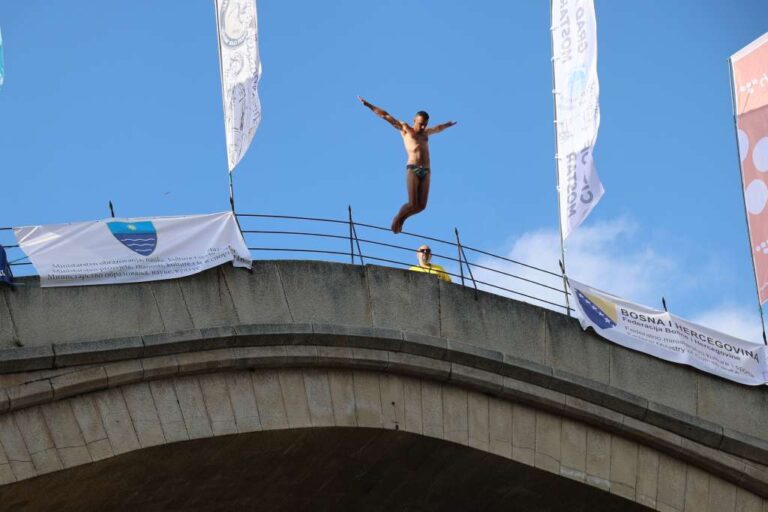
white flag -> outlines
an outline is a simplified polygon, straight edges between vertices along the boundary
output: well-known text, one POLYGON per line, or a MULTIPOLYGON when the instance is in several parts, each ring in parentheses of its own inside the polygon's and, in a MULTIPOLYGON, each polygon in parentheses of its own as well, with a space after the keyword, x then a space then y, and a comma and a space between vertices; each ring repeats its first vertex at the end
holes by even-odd
POLYGON ((220 64, 229 172, 233 171, 248 149, 261 120, 261 108, 258 92, 258 85, 261 74, 261 65, 258 44, 257 15, 255 0, 215 0, 216 5, 220 59, 220 64))
POLYGON ((251 268, 251 257, 238 226, 233 212, 202 215, 123 219, 113 219, 67 224, 15 227, 14 233, 19 246, 29 258, 39 274, 41 287, 73 286, 138 282, 168 279, 191 275, 231 261, 234 266, 251 268))
POLYGON ((601 198, 604 190, 595 169, 593 154, 600 120, 599 101, 599 86, 597 72, 597 49, 596 24, 593 0, 553 0, 551 7, 551 23, 558 155, 558 176, 561 225, 564 238, 580 225, 601 198))

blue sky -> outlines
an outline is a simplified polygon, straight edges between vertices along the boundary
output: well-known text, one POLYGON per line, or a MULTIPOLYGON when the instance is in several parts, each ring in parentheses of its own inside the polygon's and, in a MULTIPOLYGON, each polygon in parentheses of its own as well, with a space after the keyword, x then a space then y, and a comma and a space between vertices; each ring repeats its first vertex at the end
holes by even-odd
MULTIPOLYGON (((449 238, 457 225, 466 243, 554 269, 558 255, 548 1, 491 1, 470 4, 460 0, 294 1, 262 0, 258 3, 263 73, 261 92, 263 120, 250 151, 234 174, 239 211, 343 218, 350 203, 358 220, 386 226, 404 199, 404 153, 397 133, 355 101, 357 93, 408 121, 416 110, 427 109, 435 123, 454 119, 460 124, 432 139, 433 181, 428 210, 407 222, 406 230, 449 238)), ((0 91, 0 166, 3 178, 0 225, 11 226, 99 219, 108 215, 107 202, 113 200, 119 217, 203 213, 228 209, 226 164, 213 0, 112 2, 27 0, 0 4, 0 20, 5 50, 6 83, 0 91)), ((579 280, 654 306, 664 294, 676 313, 751 338, 758 325, 731 115, 727 57, 768 30, 768 4, 763 0, 650 0, 639 2, 596 0, 602 120, 595 156, 606 195, 568 245, 569 273, 579 280)))

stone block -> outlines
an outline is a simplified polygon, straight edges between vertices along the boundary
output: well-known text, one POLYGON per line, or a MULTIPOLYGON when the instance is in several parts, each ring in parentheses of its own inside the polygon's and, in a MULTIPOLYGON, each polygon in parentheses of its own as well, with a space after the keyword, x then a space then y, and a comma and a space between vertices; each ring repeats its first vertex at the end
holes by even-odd
POLYGON ((399 375, 384 374, 379 376, 379 383, 381 391, 381 395, 383 419, 384 428, 398 430, 404 427, 405 419, 405 406, 404 399, 403 380, 399 375))
POLYGON ((727 452, 759 463, 764 465, 768 465, 768 441, 736 431, 728 428, 724 428, 720 449, 727 452))
POLYGON ((222 267, 222 273, 225 279, 238 318, 238 322, 247 324, 270 323, 290 323, 292 320, 276 263, 269 261, 255 261, 250 271, 228 266, 222 267))
POLYGON ((499 369, 500 374, 513 379, 548 388, 551 384, 553 371, 551 367, 546 366, 507 354, 503 354, 503 363, 499 369))
POLYGON ((54 363, 56 367, 63 367, 102 363, 142 357, 144 349, 143 339, 139 336, 121 338, 113 338, 96 341, 82 342, 56 343, 52 347, 55 355, 54 363))
POLYGON ((621 431, 626 416, 616 412, 611 409, 577 398, 571 396, 567 396, 565 401, 564 412, 572 418, 579 420, 613 431, 621 431))
POLYGON ((224 373, 214 373, 210 374, 202 375, 198 378, 206 407, 211 424, 211 428, 214 436, 224 435, 237 433, 236 421, 230 399, 226 379, 224 373))
POLYGON ((169 380, 163 380, 159 381, 154 381, 149 383, 150 389, 164 436, 167 442, 175 442, 187 440, 190 438, 177 396, 173 381, 169 380))
POLYGON ((749 387, 710 375, 698 374, 697 405, 696 415, 703 420, 718 424, 730 430, 765 439, 766 435, 764 426, 768 423, 768 395, 765 391, 765 386, 755 387, 749 387))
POLYGON ((7 389, 7 394, 10 401, 10 410, 18 410, 27 407, 44 403, 50 401, 53 397, 53 390, 50 380, 46 379, 44 380, 36 381, 12 387, 7 389))
POLYGON ((659 455, 656 451, 643 445, 639 445, 638 454, 636 492, 636 502, 652 508, 656 507, 656 501, 658 485, 659 455))
POLYGON ((338 370, 333 370, 328 373, 334 417, 335 426, 357 426, 354 386, 352 373, 348 371, 338 370))
POLYGON ((403 334, 402 351, 411 354, 439 360, 444 359, 447 349, 447 339, 438 337, 425 335, 420 333, 405 331, 403 334))
POLYGON ((443 404, 442 387, 438 384, 424 380, 421 386, 422 422, 423 434, 427 436, 443 439, 444 435, 443 424, 443 404))
POLYGON ((669 407, 656 403, 650 402, 644 419, 647 422, 669 431, 676 433, 682 436, 711 447, 719 447, 722 440, 723 431, 721 426, 669 407))
POLYGON ((468 393, 468 424, 469 446, 485 451, 489 451, 490 442, 489 421, 489 400, 488 396, 478 393, 468 393))
POLYGON ((606 490, 610 490, 611 448, 611 435, 606 432, 591 427, 587 427, 586 471, 587 475, 586 481, 591 485, 606 490))
POLYGON ((707 510, 709 487, 709 482, 710 476, 705 472, 693 466, 687 466, 686 479, 684 491, 685 495, 684 511, 689 512, 698 512, 707 510))
POLYGON ((174 354, 185 352, 198 351, 206 349, 202 332, 198 329, 192 329, 183 331, 146 335, 142 337, 144 345, 144 356, 147 357, 174 354))
POLYGON ((610 344, 611 367, 610 376, 610 385, 631 394, 635 394, 648 400, 691 415, 696 414, 696 394, 697 374, 688 367, 666 361, 616 345, 610 344))
POLYGON ((173 380, 177 398, 190 440, 191 439, 212 437, 213 434, 201 389, 197 378, 193 377, 178 377, 173 380))
POLYGON ((530 408, 515 403, 512 407, 512 459, 530 466, 534 466, 535 462, 536 432, 536 411, 530 408))
POLYGON ((492 396, 489 400, 489 452, 508 458, 512 458, 512 407, 509 403, 492 396))
POLYGON ((117 455, 138 449, 140 445, 137 437, 123 396, 119 388, 100 392, 94 395, 94 400, 101 417, 107 435, 115 455, 117 455))
POLYGON ((276 429, 283 429, 289 426, 278 375, 278 372, 273 370, 260 370, 252 373, 253 386, 262 426, 265 430, 276 429))
POLYGON ((657 507, 664 505, 676 510, 684 510, 686 475, 687 468, 685 464, 665 454, 660 454, 659 463, 659 471, 657 501, 657 507))
POLYGON ((561 461, 561 475, 565 470, 565 476, 582 481, 585 481, 586 474, 587 429, 585 425, 580 423, 568 420, 563 420, 561 431, 561 461))
POLYGON ((41 409, 55 446, 58 451, 63 467, 67 468, 89 463, 92 461, 70 403, 66 400, 45 404, 41 409))
POLYGON ((469 387, 480 392, 494 394, 499 394, 502 390, 504 382, 502 377, 498 374, 454 363, 451 363, 451 369, 450 382, 463 387, 469 387))
POLYGON ((710 477, 709 483, 708 506, 708 511, 727 512, 734 512, 736 505, 736 497, 737 487, 730 483, 716 477, 710 477))
POLYGON ((306 391, 303 376, 300 370, 279 370, 278 375, 289 428, 302 428, 311 427, 312 425, 306 391))
POLYGON ((612 436, 611 445, 610 475, 611 485, 611 492, 634 501, 636 494, 638 446, 635 442, 627 440, 617 436, 612 436))
POLYGON ((155 281, 146 283, 150 288, 161 318, 163 328, 161 330, 147 331, 148 334, 162 332, 175 332, 193 329, 194 325, 182 293, 179 281, 175 279, 171 280, 167 280, 155 281))
POLYGON ((762 512, 762 501, 760 497, 748 491, 741 489, 737 489, 735 508, 736 512, 762 512))
POLYGON ((0 350, 0 373, 12 373, 53 368, 54 356, 52 345, 42 345, 44 346, 22 347, 10 348, 0 350))
POLYGON ((39 475, 63 469, 63 466, 55 448, 46 424, 39 407, 31 407, 15 413, 15 419, 31 457, 37 473, 39 475))
POLYGON ((469 427, 468 394, 465 390, 452 386, 444 386, 442 390, 443 398, 443 432, 445 440, 465 445, 469 443, 468 435, 469 427))
POLYGON ((272 368, 285 367, 291 363, 286 353, 286 347, 282 346, 257 346, 255 347, 239 347, 232 349, 234 354, 235 367, 243 369, 268 368, 272 368))
POLYGON ((366 372, 353 371, 353 381, 355 397, 357 425, 360 427, 381 428, 384 426, 380 387, 378 374, 366 372))
POLYGON ((438 280, 432 276, 396 269, 371 265, 366 265, 367 279, 373 313, 373 326, 380 327, 407 330, 433 336, 440 336, 440 292, 438 280))
POLYGON ((499 373, 502 365, 503 355, 500 351, 491 350, 456 341, 449 339, 447 342, 447 350, 445 358, 450 362, 472 367, 496 373, 499 373))
POLYGON ((37 476, 37 472, 32 462, 32 458, 27 447, 20 431, 13 419, 13 415, 0 415, 0 443, 12 470, 16 480, 21 480, 37 476))
POLYGON ((536 411, 536 434, 534 462, 536 467, 556 474, 560 474, 561 444, 562 431, 561 433, 562 420, 558 417, 542 411, 536 411))
POLYGON ((372 317, 365 273, 360 267, 334 263, 309 261, 282 261, 277 266, 293 321, 302 323, 339 324, 362 326, 372 326, 372 317))
POLYGON ((178 362, 175 355, 166 355, 164 356, 148 357, 140 360, 143 371, 143 379, 154 379, 173 376, 178 374, 178 362))
POLYGON ((73 343, 94 340, 101 340, 142 335, 149 332, 162 332, 164 328, 150 285, 141 284, 78 287, 63 287, 49 288, 25 287, 22 293, 14 294, 14 300, 9 303, 20 343, 29 346, 48 345, 52 343, 73 343))
POLYGON ((78 396, 68 400, 71 406, 74 415, 87 446, 90 457, 94 461, 105 459, 114 455, 112 448, 103 425, 103 421, 94 401, 91 396, 78 396))
POLYGON ((104 366, 107 376, 108 387, 116 387, 122 385, 134 383, 140 381, 144 378, 144 371, 141 359, 132 360, 110 363, 104 366))
POLYGON ((308 406, 312 427, 325 427, 334 426, 334 413, 330 387, 327 372, 324 370, 315 370, 309 369, 303 371, 304 385, 306 392, 308 406))
POLYGON ((128 411, 132 420, 133 426, 141 448, 158 445, 165 444, 165 438, 149 384, 145 382, 124 386, 122 391, 128 411))
POLYGON ((404 417, 404 430, 411 433, 422 434, 423 430, 422 411, 422 389, 421 391, 422 380, 407 377, 402 379, 403 383, 404 417))
POLYGON ((646 442, 651 445, 657 445, 661 444, 672 449, 679 449, 682 445, 682 437, 679 435, 645 422, 624 415, 622 419, 623 425, 623 430, 646 442))
POLYGON ((353 348, 352 352, 355 368, 359 369, 374 370, 386 370, 389 365, 389 352, 383 350, 379 350, 364 348, 353 348))
POLYGON ((282 323, 284 324, 248 324, 235 326, 235 335, 234 346, 259 346, 282 345, 309 344, 313 342, 313 333, 312 324, 282 323))
POLYGON ((577 319, 552 312, 546 312, 547 342, 546 346, 547 354, 546 362, 556 370, 564 372, 592 381, 608 384, 610 372, 610 344, 593 333, 581 329, 577 319))
POLYGON ((536 406, 552 411, 560 411, 564 408, 566 401, 565 395, 559 392, 544 388, 531 384, 504 377, 501 395, 513 401, 536 406))
POLYGON ((197 352, 183 353, 176 355, 176 360, 178 364, 178 370, 181 375, 197 373, 215 369, 232 368, 236 365, 235 360, 236 349, 230 348, 223 348, 225 349, 208 350, 197 352))
POLYGON ((58 400, 59 399, 106 388, 108 384, 108 378, 105 370, 103 366, 98 366, 81 370, 77 370, 54 377, 49 380, 53 390, 53 397, 58 400))
POLYGON ((194 327, 199 329, 204 328, 235 325, 240 323, 235 308, 227 281, 224 275, 223 265, 188 277, 179 279, 178 281, 186 307, 192 320, 194 327))
POLYGON ((475 346, 508 354, 540 364, 546 364, 545 339, 545 310, 541 308, 485 292, 476 292, 471 289, 440 282, 440 295, 442 336, 467 343, 475 346))
POLYGON ((388 371, 428 378, 438 381, 447 380, 451 374, 451 363, 422 356, 398 352, 390 352, 388 356, 388 371))
POLYGON ((262 429, 255 397, 253 390, 253 383, 249 372, 245 371, 239 371, 237 372, 227 373, 226 377, 230 401, 232 406, 238 433, 257 431, 262 429))

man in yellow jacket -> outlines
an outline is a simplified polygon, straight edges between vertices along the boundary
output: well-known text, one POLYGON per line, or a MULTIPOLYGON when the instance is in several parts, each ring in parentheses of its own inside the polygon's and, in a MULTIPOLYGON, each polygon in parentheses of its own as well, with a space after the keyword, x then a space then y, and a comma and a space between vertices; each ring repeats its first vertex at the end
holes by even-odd
POLYGON ((417 256, 419 265, 410 267, 411 271, 433 274, 439 278, 447 282, 451 282, 450 276, 446 273, 444 268, 440 265, 431 263, 431 259, 432 255, 431 250, 428 245, 422 245, 417 251, 417 256))

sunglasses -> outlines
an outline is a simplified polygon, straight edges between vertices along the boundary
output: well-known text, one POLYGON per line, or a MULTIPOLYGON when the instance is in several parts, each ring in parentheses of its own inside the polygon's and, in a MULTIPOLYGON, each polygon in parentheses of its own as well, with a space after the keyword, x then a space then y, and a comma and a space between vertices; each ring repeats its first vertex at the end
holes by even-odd
POLYGON ((429 249, 418 249, 417 252, 427 255, 429 255, 431 254, 431 250, 429 249))

